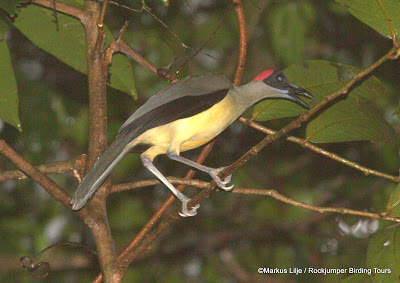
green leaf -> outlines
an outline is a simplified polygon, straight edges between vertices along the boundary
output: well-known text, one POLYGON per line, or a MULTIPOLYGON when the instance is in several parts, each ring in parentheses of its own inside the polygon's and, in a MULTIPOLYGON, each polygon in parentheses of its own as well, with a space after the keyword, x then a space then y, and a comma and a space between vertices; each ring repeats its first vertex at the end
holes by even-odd
POLYGON ((297 2, 291 1, 285 4, 279 4, 271 14, 271 37, 274 50, 287 66, 294 63, 301 63, 304 58, 306 36, 314 22, 316 13, 315 14, 314 6, 309 2, 297 2))
POLYGON ((3 41, 4 40, 4 36, 5 34, 9 29, 9 25, 8 21, 5 17, 0 14, 0 41, 3 41))
POLYGON ((383 142, 396 143, 396 138, 395 133, 392 128, 383 118, 374 105, 363 99, 349 97, 333 106, 329 108, 316 118, 311 121, 307 126, 306 139, 311 141, 320 143, 368 140, 372 142, 383 142))
POLYGON ((388 202, 387 205, 386 211, 388 211, 390 216, 400 216, 400 184, 398 184, 391 194, 388 202))
POLYGON ((375 275, 375 279, 379 282, 397 282, 400 274, 400 247, 399 243, 400 239, 400 234, 399 225, 389 227, 378 232, 371 240, 368 247, 367 256, 366 263, 367 261, 367 267, 372 269, 372 271, 375 275))
MULTIPOLYGON (((367 140, 375 142, 387 142, 395 144, 397 143, 396 135, 393 129, 384 119, 372 101, 379 96, 388 95, 388 90, 383 83, 373 76, 372 76, 355 87, 349 92, 347 97, 326 109, 308 123, 306 130, 306 139, 310 141, 322 143, 367 140)), ((327 61, 308 61, 307 66, 299 65, 294 65, 285 70, 289 80, 295 84, 305 88, 313 94, 318 102, 335 92, 345 85, 350 78, 361 70, 348 65, 340 64, 333 64, 327 61)), ((298 115, 305 110, 290 102, 274 100, 267 101, 256 107, 255 112, 261 107, 265 107, 258 118, 260 120, 266 120, 274 118, 287 117, 298 115)))
POLYGON ((1 35, 0 44, 0 107, 0 119, 6 122, 20 130, 21 128, 18 112, 18 90, 13 68, 7 43, 3 38, 5 30, 8 30, 8 25, 0 19, 0 37, 1 35))
POLYGON ((121 90, 131 95, 135 98, 137 94, 132 65, 128 58, 124 55, 118 53, 113 55, 112 62, 110 69, 111 76, 110 81, 110 85, 117 89, 121 90))
MULTIPOLYGON (((76 18, 60 13, 57 14, 58 26, 55 22, 54 12, 49 9, 30 5, 22 9, 14 23, 15 26, 36 45, 45 51, 51 54, 66 64, 83 73, 87 74, 86 41, 84 28, 81 22, 76 18)), ((136 91, 131 63, 127 57, 119 55, 116 64, 110 68, 111 75, 110 86, 131 95, 136 99, 136 91)), ((106 43, 110 43, 112 39, 111 32, 106 28, 106 43)))
POLYGON ((12 17, 14 16, 17 10, 17 5, 22 1, 18 0, 0 0, 0 9, 4 10, 5 11, 12 17))
POLYGON ((58 31, 55 21, 54 12, 49 9, 38 7, 34 5, 30 5, 22 9, 14 23, 15 26, 36 45, 45 51, 53 55, 66 64, 83 73, 87 73, 86 48, 84 28, 80 21, 72 17, 59 13, 57 14, 58 20, 58 31))
POLYGON ((368 25, 375 30, 385 36, 390 38, 392 37, 391 28, 393 28, 393 30, 397 35, 400 30, 400 1, 396 0, 335 0, 340 4, 347 7, 349 12, 356 17, 361 21, 368 25))

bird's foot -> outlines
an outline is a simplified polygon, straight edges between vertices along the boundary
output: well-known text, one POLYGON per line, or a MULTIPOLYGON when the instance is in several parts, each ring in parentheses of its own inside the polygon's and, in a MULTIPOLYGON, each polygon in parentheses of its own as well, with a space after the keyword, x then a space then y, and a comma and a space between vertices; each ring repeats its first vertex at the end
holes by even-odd
POLYGON ((226 167, 222 167, 213 169, 211 170, 210 175, 220 188, 226 191, 230 191, 233 189, 234 185, 228 186, 226 186, 231 180, 232 175, 227 176, 224 180, 220 180, 222 179, 217 175, 226 167))
POLYGON ((194 206, 193 206, 189 211, 187 206, 189 202, 192 199, 185 197, 182 201, 182 212, 179 212, 179 215, 183 217, 187 217, 194 216, 197 214, 197 209, 201 206, 198 204, 194 206))

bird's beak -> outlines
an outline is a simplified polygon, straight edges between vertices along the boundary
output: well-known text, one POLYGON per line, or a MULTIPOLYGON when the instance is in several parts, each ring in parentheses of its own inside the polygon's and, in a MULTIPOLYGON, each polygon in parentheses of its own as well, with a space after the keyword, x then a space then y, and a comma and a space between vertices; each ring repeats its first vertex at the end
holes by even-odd
POLYGON ((312 100, 313 103, 317 102, 316 101, 313 95, 304 89, 295 85, 291 84, 289 88, 287 90, 288 92, 286 97, 285 98, 307 109, 310 109, 310 106, 305 102, 298 97, 301 96, 302 96, 312 100))

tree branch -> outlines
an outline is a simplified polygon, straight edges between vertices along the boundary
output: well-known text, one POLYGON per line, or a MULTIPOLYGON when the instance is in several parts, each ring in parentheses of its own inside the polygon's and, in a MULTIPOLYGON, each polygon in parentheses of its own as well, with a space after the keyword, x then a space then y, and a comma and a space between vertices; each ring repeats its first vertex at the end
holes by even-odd
MULTIPOLYGON (((292 136, 288 136, 290 137, 285 137, 285 139, 294 143, 298 144, 303 147, 325 156, 339 162, 351 167, 362 172, 365 176, 372 175, 386 179, 396 182, 400 182, 400 176, 395 176, 380 172, 363 166, 357 163, 344 158, 336 154, 332 153, 317 146, 303 139, 292 136)), ((276 131, 267 128, 257 123, 251 121, 251 119, 247 119, 241 116, 240 121, 248 125, 257 130, 267 134, 272 135, 276 133, 276 131)))
POLYGON ((78 18, 82 22, 86 22, 90 16, 90 13, 78 7, 73 6, 65 3, 64 2, 44 0, 32 0, 32 4, 33 3, 40 6, 54 10, 58 12, 62 13, 78 18))
POLYGON ((66 193, 52 180, 35 167, 28 162, 20 155, 11 148, 4 140, 0 140, 0 152, 12 162, 26 175, 32 179, 44 188, 53 198, 64 206, 64 207, 69 208, 69 204, 70 196, 66 193))
POLYGON ((262 195, 269 196, 275 199, 285 203, 290 204, 294 206, 301 207, 310 210, 316 211, 320 213, 334 212, 335 213, 353 215, 372 218, 387 220, 396 222, 400 222, 400 218, 388 216, 384 213, 374 213, 354 210, 345 208, 337 207, 323 207, 311 205, 303 202, 296 201, 281 194, 280 194, 275 190, 269 190, 247 189, 235 189, 231 192, 236 193, 250 195, 262 195))
POLYGON ((159 74, 159 69, 151 63, 136 51, 128 45, 127 45, 122 39, 113 41, 113 45, 110 45, 110 48, 112 48, 113 52, 120 52, 124 54, 129 58, 136 62, 146 69, 158 76, 159 74))
POLYGON ((236 12, 239 25, 239 55, 235 73, 235 76, 233 80, 233 84, 236 85, 240 85, 241 80, 243 75, 246 57, 247 51, 247 39, 246 22, 245 20, 243 7, 241 1, 242 0, 233 0, 235 6, 235 10, 236 12))
MULTIPOLYGON (((104 28, 98 25, 101 17, 101 11, 99 3, 92 1, 85 1, 85 8, 90 14, 88 21, 84 22, 87 50, 89 102, 89 136, 88 159, 88 169, 104 151, 107 147, 107 80, 109 63, 105 55, 105 35, 104 28)), ((93 236, 96 244, 101 270, 106 282, 120 282, 119 274, 113 273, 113 266, 115 262, 115 254, 114 241, 110 229, 107 216, 106 205, 107 189, 111 186, 108 178, 98 190, 95 195, 85 208, 79 211, 88 211, 90 218, 84 219, 85 222, 91 230, 93 236)))
MULTIPOLYGON (((75 172, 77 177, 80 177, 80 172, 76 172, 81 170, 81 169, 85 167, 86 163, 86 155, 81 155, 70 160, 36 166, 36 168, 44 174, 57 174, 71 172, 75 172)), ((22 179, 29 178, 20 170, 12 170, 8 171, 0 172, 0 183, 8 180, 17 179, 22 179)))

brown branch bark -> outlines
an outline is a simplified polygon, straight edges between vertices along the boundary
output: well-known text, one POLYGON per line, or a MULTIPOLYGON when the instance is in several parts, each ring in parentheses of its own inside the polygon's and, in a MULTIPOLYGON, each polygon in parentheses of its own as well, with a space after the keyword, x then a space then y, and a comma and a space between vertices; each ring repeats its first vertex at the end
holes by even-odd
POLYGON ((235 6, 235 10, 236 12, 239 25, 239 55, 234 79, 233 80, 233 84, 236 85, 240 85, 241 80, 243 75, 245 63, 247 52, 247 37, 246 22, 245 20, 243 7, 241 1, 242 0, 233 0, 233 2, 235 6))
POLYGON ((90 17, 90 13, 78 7, 73 6, 65 3, 63 2, 55 1, 55 7, 54 5, 54 1, 52 0, 33 0, 32 3, 33 3, 40 6, 51 9, 55 9, 57 12, 64 13, 71 16, 75 17, 81 20, 81 22, 86 22, 89 17, 90 17))
MULTIPOLYGON (((115 193, 130 190, 141 189, 145 187, 158 185, 162 183, 157 179, 149 179, 145 180, 142 180, 134 182, 114 185, 112 187, 109 191, 111 193, 115 193)), ((209 184, 208 182, 200 181, 201 180, 189 179, 185 178, 186 176, 184 178, 168 177, 167 176, 167 180, 173 184, 194 186, 200 188, 204 188, 208 186, 209 184)))
MULTIPOLYGON (((107 102, 106 91, 107 87, 108 63, 105 57, 105 33, 103 27, 98 25, 100 19, 101 11, 99 3, 89 1, 85 1, 85 8, 90 14, 88 21, 84 22, 87 50, 88 72, 89 106, 89 137, 88 160, 88 169, 93 164, 97 157, 101 155, 107 146, 107 102)), ((107 217, 106 206, 107 190, 110 185, 108 179, 99 189, 88 205, 80 211, 89 210, 91 217, 84 220, 91 230, 93 236, 97 247, 98 255, 103 276, 107 282, 120 282, 121 278, 113 272, 113 265, 115 261, 115 251, 114 244, 107 217)))
POLYGON ((136 62, 146 69, 158 76, 159 74, 158 68, 151 63, 136 51, 128 45, 122 40, 117 40, 113 42, 113 46, 109 47, 113 49, 113 53, 118 51, 124 54, 129 58, 136 62))
MULTIPOLYGON (((82 155, 77 157, 70 160, 36 166, 36 168, 44 174, 57 174, 71 172, 77 172, 78 175, 80 175, 80 170, 85 167, 86 161, 86 155, 82 155)), ((5 171, 0 173, 0 182, 15 179, 24 179, 29 177, 20 170, 11 170, 9 171, 5 171)))

